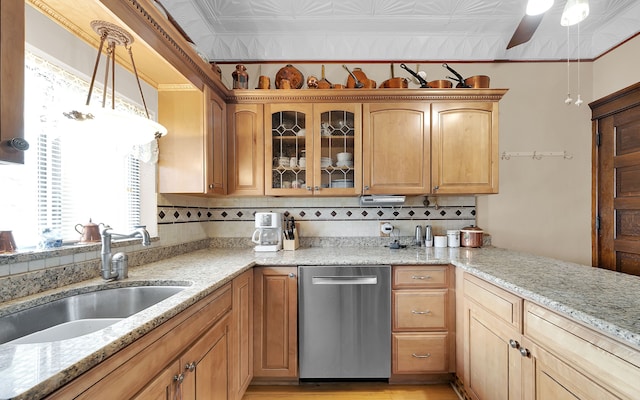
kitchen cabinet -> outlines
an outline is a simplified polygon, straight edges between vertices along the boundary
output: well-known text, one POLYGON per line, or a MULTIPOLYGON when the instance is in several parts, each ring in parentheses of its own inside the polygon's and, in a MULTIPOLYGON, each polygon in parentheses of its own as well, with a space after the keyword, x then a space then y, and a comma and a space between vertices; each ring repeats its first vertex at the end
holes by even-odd
POLYGON ((254 381, 297 381, 298 374, 297 331, 297 267, 259 267, 254 267, 254 381))
POLYGON ((430 193, 430 152, 431 146, 430 107, 429 103, 421 102, 363 104, 363 194, 423 194, 430 193))
POLYGON ((640 353, 635 349, 629 347, 575 321, 521 298, 469 274, 458 274, 462 279, 462 293, 458 298, 463 301, 462 328, 459 332, 463 363, 458 365, 458 373, 461 377, 467 396, 472 399, 518 399, 531 400, 560 399, 640 399, 640 387, 635 383, 640 382, 640 353))
POLYGON ((210 392, 220 394, 220 397, 210 397, 206 393, 198 398, 215 398, 226 399, 229 376, 233 371, 228 370, 230 349, 229 333, 231 320, 232 298, 231 284, 228 284, 151 331, 47 397, 47 399, 67 399, 72 398, 96 400, 101 399, 155 398, 160 399, 168 398, 173 399, 173 393, 182 393, 184 399, 193 398, 193 393, 210 392))
POLYGON ((159 193, 226 194, 227 167, 226 156, 226 105, 223 99, 219 97, 213 89, 206 87, 202 92, 187 84, 183 87, 169 86, 167 89, 160 87, 158 91, 158 106, 159 122, 168 128, 169 134, 159 140, 160 153, 158 165, 159 173, 159 193))
POLYGON ((264 195, 264 157, 265 159, 263 120, 263 104, 228 104, 227 109, 227 120, 228 130, 227 143, 228 165, 228 194, 235 196, 259 196, 264 195))
POLYGON ((0 4, 0 146, 0 163, 24 163, 24 149, 28 146, 24 140, 24 53, 25 31, 25 3, 21 0, 3 0, 0 4))
POLYGON ((454 316, 455 310, 453 296, 450 292, 453 284, 453 267, 445 265, 425 266, 393 266, 392 297, 392 375, 390 381, 429 381, 441 379, 450 379, 450 373, 455 371, 455 333, 454 316))
POLYGON ((360 193, 361 137, 361 108, 359 104, 330 104, 265 104, 265 173, 265 193, 269 195, 309 196, 338 195, 352 195, 360 193), (338 159, 338 153, 349 153, 351 160, 342 161, 338 159))
POLYGON ((232 371, 230 379, 230 394, 229 399, 241 400, 253 377, 253 296, 254 292, 253 277, 253 270, 248 270, 233 280, 232 285, 233 295, 231 341, 230 370, 232 371))
POLYGON ((498 192, 498 170, 499 166, 498 129, 498 102, 458 102, 454 103, 432 103, 432 120, 431 177, 432 193, 437 194, 489 194, 498 192))

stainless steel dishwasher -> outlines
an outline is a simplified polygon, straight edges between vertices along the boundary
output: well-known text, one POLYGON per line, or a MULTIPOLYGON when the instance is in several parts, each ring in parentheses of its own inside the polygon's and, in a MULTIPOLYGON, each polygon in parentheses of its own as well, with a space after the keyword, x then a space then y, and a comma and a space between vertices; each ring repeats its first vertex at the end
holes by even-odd
POLYGON ((301 379, 382 379, 390 377, 391 351, 391 266, 369 265, 367 266, 298 266, 299 280, 299 362, 301 379))

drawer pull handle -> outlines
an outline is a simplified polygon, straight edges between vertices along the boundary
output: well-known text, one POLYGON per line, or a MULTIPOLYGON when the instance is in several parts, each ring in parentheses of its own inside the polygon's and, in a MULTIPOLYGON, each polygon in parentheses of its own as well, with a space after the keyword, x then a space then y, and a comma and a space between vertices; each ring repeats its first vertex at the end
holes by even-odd
POLYGON ((431 279, 431 277, 429 276, 414 276, 416 275, 412 276, 412 279, 417 280, 422 280, 431 279))
POLYGON ((424 354, 426 355, 417 355, 415 352, 414 354, 413 352, 412 357, 417 358, 428 358, 432 355, 429 353, 424 354))
POLYGON ((411 312, 414 314, 423 315, 429 315, 433 313, 429 310, 421 311, 412 310, 411 312))

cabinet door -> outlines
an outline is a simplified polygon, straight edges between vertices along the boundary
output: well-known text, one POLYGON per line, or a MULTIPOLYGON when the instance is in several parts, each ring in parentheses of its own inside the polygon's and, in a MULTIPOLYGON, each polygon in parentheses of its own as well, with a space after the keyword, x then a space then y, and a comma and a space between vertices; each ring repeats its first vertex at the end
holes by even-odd
POLYGON ((520 334, 512 327, 499 320, 472 301, 465 300, 464 333, 465 338, 464 361, 465 366, 464 379, 465 389, 471 398, 477 400, 522 400, 522 356, 519 351, 520 334))
POLYGON ((263 106, 259 104, 234 104, 227 107, 228 136, 227 140, 228 146, 228 194, 235 195, 259 196, 264 195, 264 160, 265 156, 263 122, 263 106))
POLYGON ((363 112, 363 194, 424 194, 430 192, 430 120, 428 103, 395 103, 391 104, 364 104, 363 112))
POLYGON ((229 332, 231 317, 228 313, 206 333, 188 350, 181 356, 181 365, 184 379, 181 384, 181 392, 183 400, 200 399, 217 399, 224 400, 228 398, 229 367, 228 355, 230 350, 229 332))
POLYGON ((131 400, 173 400, 177 398, 179 399, 181 388, 179 382, 178 384, 180 369, 179 362, 175 361, 160 373, 139 392, 131 400))
MULTIPOLYGON (((308 170, 312 168, 314 185, 313 190, 314 195, 350 196, 360 194, 362 186, 362 165, 361 104, 314 104, 314 124, 313 128, 314 144, 314 151, 311 164, 306 166, 308 170)), ((307 164, 311 155, 307 152, 307 164)))
POLYGON ((205 132, 206 144, 205 167, 205 176, 208 194, 216 194, 223 195, 227 193, 226 128, 226 106, 223 100, 217 96, 212 89, 205 87, 205 132))
POLYGON ((465 194, 498 193, 498 102, 479 102, 477 103, 433 103, 432 108, 432 159, 431 168, 433 192, 440 194, 465 194))
POLYGON ((24 163, 24 152, 11 145, 16 142, 19 149, 24 142, 24 46, 25 2, 21 0, 1 0, 0 5, 0 139, 0 163, 6 162, 11 163, 24 163))
POLYGON ((307 173, 308 165, 304 167, 299 167, 299 158, 304 157, 309 163, 308 154, 313 154, 312 113, 312 104, 266 104, 265 109, 265 195, 294 196, 311 195, 314 183, 312 174, 307 173))
POLYGON ((254 267, 255 293, 254 291, 254 378, 291 379, 296 379, 298 375, 297 357, 297 267, 254 267))
POLYGON ((243 395, 250 383, 253 377, 253 293, 254 289, 253 280, 253 270, 248 270, 234 280, 232 285, 233 289, 233 303, 232 312, 233 318, 231 334, 232 338, 232 349, 230 362, 232 374, 231 373, 230 398, 238 400, 242 399, 243 395))

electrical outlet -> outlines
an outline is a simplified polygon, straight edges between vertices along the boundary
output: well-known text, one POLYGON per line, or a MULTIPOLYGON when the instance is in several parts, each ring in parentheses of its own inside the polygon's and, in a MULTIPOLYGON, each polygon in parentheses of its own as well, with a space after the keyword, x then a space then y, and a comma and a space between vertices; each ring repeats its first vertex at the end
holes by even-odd
POLYGON ((393 231, 394 228, 392 224, 388 222, 380 222, 380 237, 389 237, 393 231))

